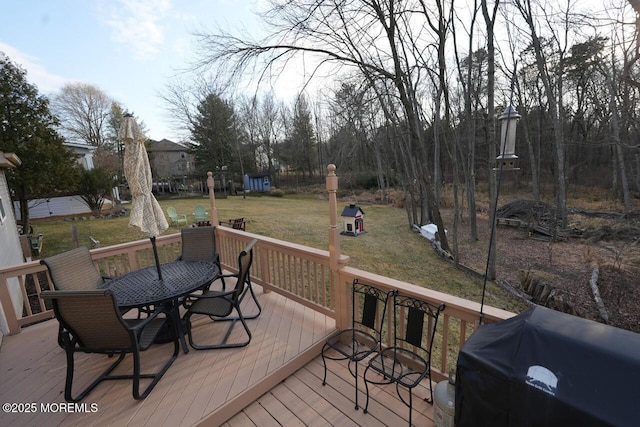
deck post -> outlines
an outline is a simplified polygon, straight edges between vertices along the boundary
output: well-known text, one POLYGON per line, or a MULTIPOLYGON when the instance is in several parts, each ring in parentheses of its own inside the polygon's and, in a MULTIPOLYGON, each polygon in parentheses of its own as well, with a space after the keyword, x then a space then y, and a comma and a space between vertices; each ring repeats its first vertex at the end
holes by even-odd
MULTIPOLYGON (((4 274, 0 274, 0 307, 4 310, 4 314, 8 331, 7 331, 10 335, 14 335, 20 333, 21 328, 19 323, 17 314, 9 290, 8 277, 4 274)), ((0 330, 0 334, 5 331, 0 330)))
POLYGON ((209 192, 209 197, 211 216, 211 225, 216 227, 219 225, 218 214, 215 204, 214 185, 213 174, 210 170, 207 174, 207 184, 209 192))
POLYGON ((335 311, 336 315, 336 326, 340 329, 347 327, 348 313, 345 295, 345 288, 341 282, 340 268, 344 265, 344 260, 341 259, 340 240, 340 235, 337 222, 337 200, 338 178, 335 173, 336 167, 333 163, 327 166, 328 173, 326 180, 326 186, 329 196, 329 219, 330 223, 329 230, 329 254, 330 280, 331 284, 330 293, 330 297, 331 305, 335 311))
POLYGON ((328 172, 328 176, 326 178, 326 187, 329 194, 329 219, 330 221, 329 232, 330 269, 334 274, 339 269, 340 247, 339 232, 337 222, 337 200, 338 178, 335 173, 336 166, 330 163, 327 168, 328 172))

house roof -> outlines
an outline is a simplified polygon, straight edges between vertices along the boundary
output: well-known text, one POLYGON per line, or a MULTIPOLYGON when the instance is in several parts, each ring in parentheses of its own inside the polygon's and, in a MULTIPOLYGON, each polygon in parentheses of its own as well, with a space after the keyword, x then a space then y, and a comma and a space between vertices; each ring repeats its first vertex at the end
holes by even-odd
POLYGON ((341 216, 346 217, 354 217, 358 215, 358 212, 361 212, 364 216, 364 211, 354 204, 349 204, 351 205, 346 206, 343 211, 341 215, 341 216))
POLYGON ((167 139, 163 139, 159 141, 151 140, 150 139, 147 148, 147 152, 157 152, 176 151, 180 152, 181 151, 187 151, 188 147, 178 143, 176 143, 167 139))
POLYGON ((97 148, 97 147, 89 144, 81 143, 67 142, 63 142, 63 146, 73 149, 74 153, 79 154, 93 153, 97 148))
POLYGON ((21 161, 18 156, 14 153, 5 153, 1 151, 0 152, 0 168, 11 168, 19 166, 21 163, 21 161))
POLYGON ((270 176, 269 172, 259 172, 261 173, 245 174, 250 178, 262 178, 266 176, 268 177, 270 176))

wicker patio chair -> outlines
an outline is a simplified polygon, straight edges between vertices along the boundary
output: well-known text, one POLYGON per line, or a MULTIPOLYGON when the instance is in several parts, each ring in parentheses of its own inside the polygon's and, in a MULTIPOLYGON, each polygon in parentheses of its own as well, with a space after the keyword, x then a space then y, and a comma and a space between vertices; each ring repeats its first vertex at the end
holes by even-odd
POLYGON ((258 240, 254 239, 240 253, 238 259, 238 279, 233 289, 225 291, 205 291, 200 294, 190 294, 187 298, 187 311, 183 317, 189 336, 189 343, 195 349, 210 349, 240 347, 246 346, 251 341, 252 335, 244 317, 240 306, 241 296, 248 277, 253 257, 253 247, 258 240), (227 320, 231 321, 224 336, 220 342, 208 345, 198 344, 194 341, 194 329, 190 318, 195 315, 209 316, 213 321, 227 320), (243 341, 227 342, 238 319, 241 323, 248 338, 243 341), (234 317, 230 317, 234 311, 238 314, 234 317))
POLYGON ((166 210, 168 215, 170 219, 170 225, 175 226, 185 225, 185 227, 188 223, 187 218, 185 214, 179 214, 174 207, 167 207, 166 210))
POLYGON ((351 328, 341 330, 331 335, 324 344, 321 355, 324 368, 324 373, 322 385, 326 385, 327 373, 327 366, 326 359, 335 360, 348 360, 348 367, 355 381, 355 409, 359 409, 358 400, 358 364, 365 359, 380 349, 386 308, 389 297, 394 291, 387 292, 376 287, 361 282, 356 278, 353 283, 352 292, 352 324, 351 328))
MULTIPOLYGON (((178 355, 179 345, 177 333, 170 317, 166 314, 160 316, 164 311, 164 307, 160 306, 145 319, 124 319, 118 309, 111 291, 105 290, 65 291, 43 291, 42 297, 52 301, 55 315, 62 328, 61 338, 67 361, 67 369, 64 395, 67 402, 77 402, 83 399, 103 380, 126 379, 133 379, 132 391, 133 397, 138 400, 146 397, 159 381, 178 355), (119 354, 119 358, 85 389, 76 396, 72 393, 74 374, 74 355, 79 352, 105 354, 111 356, 119 354), (173 333, 174 350, 173 354, 156 373, 140 373, 140 352, 150 347, 158 333, 168 322, 173 333), (133 374, 110 375, 113 370, 123 361, 128 352, 133 356, 133 374), (140 393, 140 378, 152 379, 151 383, 140 393)), ((87 366, 88 361, 84 361, 82 366, 87 366)))
POLYGON ((444 310, 444 304, 436 305, 414 297, 398 293, 394 294, 394 345, 383 349, 370 359, 363 375, 365 383, 367 396, 364 412, 367 412, 369 401, 369 383, 376 384, 395 384, 398 396, 402 402, 409 407, 409 425, 412 426, 412 411, 413 391, 426 377, 430 395, 424 399, 429 403, 433 403, 433 391, 431 385, 431 355, 435 333, 440 312, 444 310), (401 392, 401 388, 408 389, 408 402, 401 392), (373 375, 375 371, 379 376, 373 375))

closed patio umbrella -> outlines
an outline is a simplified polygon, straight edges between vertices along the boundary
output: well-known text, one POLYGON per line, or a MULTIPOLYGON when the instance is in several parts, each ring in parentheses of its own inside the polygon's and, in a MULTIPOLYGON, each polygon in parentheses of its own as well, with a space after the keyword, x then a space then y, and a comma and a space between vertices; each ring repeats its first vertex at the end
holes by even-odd
POLYGON ((167 229, 168 225, 162 209, 152 193, 152 176, 148 157, 144 143, 147 139, 131 114, 125 114, 118 133, 118 139, 125 143, 124 171, 132 197, 132 203, 129 226, 136 228, 147 235, 151 239, 159 279, 162 279, 155 238, 167 229))

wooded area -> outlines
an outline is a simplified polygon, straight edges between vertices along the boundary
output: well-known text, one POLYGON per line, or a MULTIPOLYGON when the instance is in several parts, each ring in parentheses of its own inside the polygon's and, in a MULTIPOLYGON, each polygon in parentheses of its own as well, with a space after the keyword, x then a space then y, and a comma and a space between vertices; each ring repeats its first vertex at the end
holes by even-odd
MULTIPOLYGON (((640 191, 640 158, 638 150, 638 87, 627 83, 638 79, 634 61, 638 51, 634 9, 622 0, 610 5, 573 1, 514 0, 510 2, 470 1, 378 0, 343 2, 274 0, 262 15, 269 34, 258 42, 249 35, 218 30, 197 33, 202 53, 196 68, 205 83, 174 87, 165 96, 187 128, 205 121, 207 114, 194 115, 192 106, 211 88, 234 109, 234 134, 247 154, 243 161, 245 170, 293 171, 303 178, 324 176, 326 164, 335 163, 341 176, 369 175, 383 193, 392 185, 404 190, 409 224, 435 223, 443 230, 439 212, 440 184, 453 183, 456 210, 465 196, 467 213, 472 224, 469 239, 477 239, 475 190, 478 183, 489 183, 492 214, 501 175, 494 170, 501 145, 498 118, 508 105, 514 105, 520 115, 516 148, 519 170, 508 178, 530 186, 532 200, 541 201, 541 192, 554 193, 558 226, 567 227, 567 185, 607 186, 623 200, 627 212, 631 210, 632 191, 640 191), (302 91, 292 110, 273 101, 273 94, 262 95, 261 88, 293 66, 304 66, 309 79, 308 91, 302 91), (248 86, 248 73, 253 73, 256 97, 238 97, 239 88, 248 86)), ((450 249, 444 232, 442 246, 456 255, 457 215, 453 227, 453 245, 450 249)), ((193 139, 201 148, 215 139, 193 139)))

